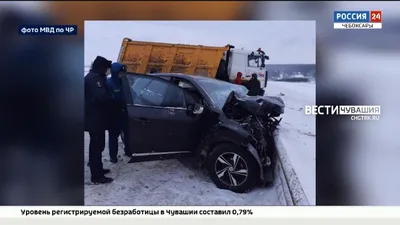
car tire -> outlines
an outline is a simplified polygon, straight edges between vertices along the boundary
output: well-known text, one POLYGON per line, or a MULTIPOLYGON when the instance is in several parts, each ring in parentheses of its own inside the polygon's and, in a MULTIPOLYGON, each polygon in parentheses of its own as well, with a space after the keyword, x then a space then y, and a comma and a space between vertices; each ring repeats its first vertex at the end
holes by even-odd
POLYGON ((254 188, 259 180, 260 172, 258 162, 249 151, 242 149, 238 146, 231 144, 221 144, 214 148, 214 149, 207 158, 207 169, 212 180, 218 188, 230 190, 237 193, 245 193, 254 188), (236 159, 236 165, 233 165, 236 159))

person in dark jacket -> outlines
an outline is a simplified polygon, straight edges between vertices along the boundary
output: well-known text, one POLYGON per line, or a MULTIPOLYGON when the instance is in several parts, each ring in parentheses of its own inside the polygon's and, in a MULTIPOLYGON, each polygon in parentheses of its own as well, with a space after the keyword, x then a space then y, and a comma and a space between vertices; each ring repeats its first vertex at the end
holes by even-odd
POLYGON ((114 179, 103 176, 111 171, 103 168, 102 159, 102 153, 105 147, 105 131, 108 125, 107 120, 108 111, 109 107, 115 107, 117 104, 110 94, 110 93, 106 86, 106 74, 111 65, 112 62, 100 56, 97 56, 92 65, 90 72, 84 77, 85 91, 85 131, 88 131, 90 136, 89 153, 89 163, 91 174, 91 181, 94 183, 110 183, 114 179))
POLYGON ((249 90, 248 95, 251 96, 256 96, 260 95, 261 91, 261 86, 260 82, 257 78, 257 74, 253 73, 251 78, 245 85, 249 90))
POLYGON ((264 57, 265 53, 261 48, 260 48, 257 49, 258 54, 263 55, 264 57))
MULTIPOLYGON (((116 106, 115 108, 110 108, 110 112, 109 119, 110 123, 109 128, 109 148, 110 162, 117 163, 118 145, 118 139, 122 132, 124 132, 124 139, 123 139, 125 147, 125 156, 131 157, 132 155, 129 148, 127 138, 128 140, 128 121, 125 107, 116 106)), ((122 91, 122 82, 121 77, 127 72, 127 68, 124 64, 118 63, 113 63, 111 66, 111 77, 107 79, 107 86, 113 97, 116 101, 121 102, 121 106, 125 104, 124 97, 122 91)))

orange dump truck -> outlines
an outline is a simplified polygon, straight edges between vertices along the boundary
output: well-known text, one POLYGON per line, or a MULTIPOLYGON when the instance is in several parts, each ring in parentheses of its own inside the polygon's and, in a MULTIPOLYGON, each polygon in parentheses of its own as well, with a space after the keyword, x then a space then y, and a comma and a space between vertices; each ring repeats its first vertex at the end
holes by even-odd
POLYGON ((173 44, 165 43, 134 41, 127 38, 124 38, 119 54, 118 61, 126 65, 129 72, 144 73, 149 73, 154 67, 158 72, 169 73, 180 73, 204 76, 213 78, 216 76, 221 59, 223 59, 225 52, 229 51, 229 46, 217 47, 195 45, 173 44))
POLYGON ((123 39, 117 62, 127 65, 128 72, 144 73, 148 73, 153 69, 161 73, 179 73, 193 75, 197 75, 214 78, 217 77, 225 77, 230 80, 234 80, 239 73, 243 75, 241 80, 245 81, 249 80, 253 73, 257 75, 262 87, 265 87, 268 75, 265 64, 265 60, 269 60, 269 58, 260 48, 256 51, 249 51, 241 49, 234 49, 234 46, 228 45, 220 47, 196 45, 190 45, 152 42, 134 41, 128 38, 123 39))

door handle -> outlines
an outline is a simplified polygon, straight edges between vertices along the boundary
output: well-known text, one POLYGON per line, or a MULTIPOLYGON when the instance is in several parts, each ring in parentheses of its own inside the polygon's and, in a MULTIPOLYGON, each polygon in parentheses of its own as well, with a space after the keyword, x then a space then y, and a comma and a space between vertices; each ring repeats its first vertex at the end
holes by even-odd
POLYGON ((175 115, 175 110, 176 109, 167 107, 165 108, 171 115, 175 115))
POLYGON ((150 121, 148 119, 144 118, 135 118, 134 121, 137 122, 144 124, 146 124, 150 121))

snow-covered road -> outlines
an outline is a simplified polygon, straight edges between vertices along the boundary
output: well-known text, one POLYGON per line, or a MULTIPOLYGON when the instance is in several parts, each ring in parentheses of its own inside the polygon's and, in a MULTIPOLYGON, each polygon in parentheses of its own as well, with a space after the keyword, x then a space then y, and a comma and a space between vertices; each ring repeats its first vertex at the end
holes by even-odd
MULTIPOLYGON (((93 185, 90 181, 90 173, 89 169, 85 164, 85 205, 111 205, 118 206, 129 205, 138 206, 161 205, 178 206, 193 205, 216 206, 271 205, 288 205, 287 201, 288 191, 284 188, 287 184, 282 184, 281 176, 277 176, 275 183, 272 187, 258 188, 246 194, 239 194, 226 190, 218 189, 204 171, 201 170, 189 159, 157 161, 149 162, 127 164, 128 159, 123 156, 119 156, 120 162, 116 164, 111 164, 108 160, 108 147, 103 153, 103 159, 104 167, 111 169, 110 177, 114 178, 114 182, 110 184, 100 185, 93 185)), ((89 136, 85 131, 85 163, 87 163, 88 155, 89 136)), ((123 143, 120 143, 120 155, 122 154, 123 143)))
POLYGON ((280 138, 284 146, 291 163, 300 181, 302 187, 306 195, 310 205, 315 205, 315 190, 316 156, 315 151, 316 147, 315 136, 315 116, 307 115, 304 114, 304 105, 315 105, 315 84, 309 83, 283 82, 279 82, 269 81, 266 89, 266 95, 277 95, 284 94, 281 96, 284 101, 286 106, 280 128, 280 138))

